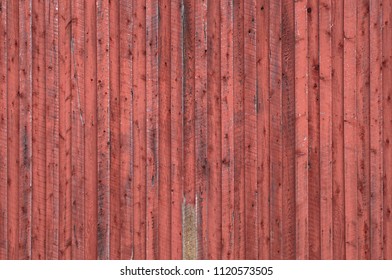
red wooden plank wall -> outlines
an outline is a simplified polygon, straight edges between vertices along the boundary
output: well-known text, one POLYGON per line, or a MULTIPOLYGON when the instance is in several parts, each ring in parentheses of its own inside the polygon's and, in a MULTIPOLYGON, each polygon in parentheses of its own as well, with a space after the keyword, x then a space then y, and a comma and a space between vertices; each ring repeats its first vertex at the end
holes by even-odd
POLYGON ((392 0, 179 0, 0 0, 0 259, 392 259, 392 13, 392 0))

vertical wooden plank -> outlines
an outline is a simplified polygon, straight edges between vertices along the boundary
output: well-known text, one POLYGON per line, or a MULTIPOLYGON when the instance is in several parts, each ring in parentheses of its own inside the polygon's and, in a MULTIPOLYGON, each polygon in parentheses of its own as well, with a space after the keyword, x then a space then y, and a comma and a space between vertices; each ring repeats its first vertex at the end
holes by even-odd
POLYGON ((146 184, 147 190, 147 228, 146 241, 147 259, 158 259, 159 254, 158 241, 158 211, 159 169, 159 135, 158 128, 159 108, 158 85, 158 0, 146 1, 146 74, 147 78, 146 89, 147 131, 147 166, 146 164, 147 180, 146 184))
MULTIPOLYGON (((170 55, 171 65, 171 116, 171 172, 171 199, 170 203, 171 211, 171 259, 175 260, 182 259, 183 254, 182 241, 183 234, 182 227, 182 203, 183 195, 182 188, 183 182, 182 178, 183 174, 183 161, 182 157, 183 151, 183 129, 182 125, 183 117, 182 99, 183 71, 182 67, 183 59, 184 30, 182 28, 182 23, 184 12, 183 0, 170 1, 171 5, 171 41, 170 45, 171 49, 170 55)), ((193 190, 194 188, 194 174, 193 177, 193 190)), ((194 151, 194 143, 193 145, 193 153, 194 151)), ((196 251, 196 245, 194 250, 196 251)), ((196 235, 194 239, 196 240, 196 235)))
POLYGON ((145 50, 146 44, 145 30, 146 24, 145 20, 146 12, 145 0, 133 0, 135 10, 134 15, 135 18, 133 36, 134 52, 132 84, 134 125, 133 127, 134 143, 134 181, 133 185, 134 197, 134 219, 133 223, 134 231, 134 259, 146 259, 146 249, 145 245, 146 239, 146 154, 146 66, 146 54, 145 50))
POLYGON ((80 0, 73 0, 71 5, 72 9, 71 43, 72 71, 72 134, 72 192, 72 259, 84 259, 85 241, 84 235, 85 231, 85 224, 84 213, 85 205, 84 201, 85 193, 85 161, 84 163, 85 150, 84 139, 85 135, 84 131, 86 118, 85 113, 85 77, 84 73, 85 43, 84 33, 85 35, 84 1, 80 0))
POLYGON ((183 175, 183 188, 182 217, 182 221, 183 235, 182 239, 183 253, 183 259, 197 259, 197 254, 198 242, 196 234, 196 227, 201 226, 196 223, 195 172, 196 162, 195 137, 199 134, 195 130, 195 99, 195 60, 199 59, 195 55, 195 0, 185 0, 183 3, 184 7, 183 14, 183 34, 184 38, 183 49, 183 70, 184 72, 182 93, 183 97, 183 141, 183 167, 182 171, 183 175))
POLYGON ((85 191, 85 252, 84 259, 97 259, 97 182, 97 124, 97 59, 96 36, 97 32, 96 9, 96 1, 89 1, 85 2, 85 42, 86 46, 85 61, 85 87, 86 109, 85 144, 85 178, 86 182, 85 191))
POLYGON ((245 72, 244 83, 244 137, 245 145, 244 156, 245 160, 244 164, 245 170, 245 234, 246 238, 245 243, 245 259, 257 259, 258 253, 257 222, 258 207, 257 194, 257 115, 258 106, 257 101, 256 66, 256 0, 244 2, 244 68, 245 72))
POLYGON ((294 5, 293 1, 286 0, 282 2, 282 21, 281 26, 282 58, 282 145, 283 153, 282 157, 283 173, 283 184, 282 231, 282 253, 284 259, 295 259, 296 253, 296 242, 295 238, 296 234, 295 199, 295 38, 294 5))
POLYGON ((357 187, 358 181, 357 174, 357 143, 352 139, 356 139, 357 131, 357 108, 356 104, 357 100, 356 75, 356 44, 357 40, 356 36, 357 4, 355 0, 345 0, 344 3, 344 142, 345 198, 345 235, 346 259, 358 259, 358 232, 357 228, 358 224, 357 219, 357 187))
POLYGON ((234 51, 234 76, 235 78, 233 82, 234 94, 234 127, 233 129, 234 141, 234 199, 235 197, 234 206, 234 259, 245 259, 245 187, 244 152, 245 148, 244 135, 244 81, 245 74, 244 63, 244 15, 244 1, 235 0, 233 5, 234 9, 233 49, 234 51))
POLYGON ((33 99, 32 110, 33 116, 32 163, 32 183, 33 187, 32 192, 32 237, 32 259, 46 259, 46 167, 46 88, 45 81, 46 77, 45 56, 46 49, 45 42, 45 1, 33 1, 32 34, 32 47, 33 51, 32 56, 32 81, 33 99))
POLYGON ((120 184, 121 209, 120 207, 121 240, 120 244, 121 248, 121 259, 131 259, 133 256, 133 238, 134 234, 133 223, 133 192, 132 184, 134 180, 133 165, 134 165, 133 154, 134 143, 132 130, 133 126, 133 111, 132 106, 133 102, 132 91, 132 83, 133 71, 132 67, 133 61, 133 45, 132 41, 133 31, 133 24, 134 20, 133 15, 134 10, 132 1, 121 0, 119 9, 120 33, 120 41, 119 45, 120 51, 120 117, 120 184))
POLYGON ((332 98, 333 102, 332 107, 333 118, 332 131, 332 157, 333 165, 332 169, 333 185, 333 237, 333 259, 345 259, 346 255, 345 236, 345 187, 344 174, 345 170, 344 163, 344 115, 343 84, 344 42, 344 30, 343 21, 344 1, 332 0, 332 88, 332 98))
MULTIPOLYGON (((71 196, 72 186, 71 143, 72 139, 71 134, 72 130, 71 107, 72 94, 71 87, 71 83, 72 79, 71 74, 72 69, 71 62, 71 32, 73 20, 71 14, 71 1, 59 2, 59 5, 59 85, 59 168, 60 172, 59 181, 59 259, 71 259, 72 247, 72 205, 71 196)), ((41 137, 38 134, 37 139, 41 137)), ((36 10, 38 14, 39 9, 36 10)))
POLYGON ((227 1, 162 0, 146 1, 74 1, 61 3, 57 0, 15 1, 1 0, 0 44, 0 172, 7 181, 0 188, 0 259, 169 258, 246 258, 375 259, 390 258, 391 209, 390 178, 390 82, 385 77, 390 76, 391 3, 379 0, 227 1))
POLYGON ((320 122, 320 227, 321 231, 320 242, 320 260, 333 259, 333 253, 332 240, 333 236, 332 229, 333 220, 332 205, 332 191, 333 186, 332 169, 332 123, 333 119, 332 110, 332 36, 332 0, 321 0, 319 7, 319 47, 320 91, 320 114, 319 118, 320 122))
POLYGON ((207 20, 208 24, 207 33, 207 108, 208 115, 207 120, 207 148, 208 178, 208 191, 207 195, 208 203, 208 252, 207 259, 221 259, 222 250, 221 246, 222 232, 222 207, 221 162, 221 89, 220 80, 221 76, 220 65, 220 0, 211 0, 207 2, 207 20))
POLYGON ((4 260, 7 259, 7 250, 8 244, 7 227, 8 229, 7 220, 8 213, 7 196, 7 171, 8 167, 7 162, 7 152, 8 148, 7 141, 7 98, 8 94, 7 89, 7 53, 8 55, 7 46, 8 37, 7 32, 7 2, 4 0, 0 2, 1 7, 0 12, 0 38, 1 42, 0 47, 0 99, 0 179, 0 245, 0 260, 4 260))
POLYGON ((390 141, 392 141, 392 87, 390 78, 392 73, 392 50, 390 47, 392 43, 392 3, 389 1, 383 1, 383 13, 382 18, 383 22, 382 47, 383 52, 382 57, 382 75, 383 79, 382 83, 383 99, 383 110, 384 154, 383 152, 384 160, 383 205, 384 217, 383 215, 384 247, 384 259, 392 259, 392 217, 391 213, 392 209, 392 154, 390 141))
POLYGON ((256 8, 256 56, 257 62, 256 67, 257 113, 257 173, 258 195, 258 240, 259 248, 258 259, 271 259, 270 241, 271 239, 270 232, 270 144, 270 78, 269 74, 270 70, 269 28, 270 16, 269 12, 270 8, 270 1, 266 0, 258 0, 256 8))
POLYGON ((59 259, 71 259, 72 229, 71 184, 72 165, 71 164, 71 134, 72 130, 71 125, 71 68, 71 26, 72 22, 71 13, 71 2, 66 2, 66 4, 59 4, 59 59, 61 63, 59 66, 59 133, 60 140, 59 145, 59 168, 61 175, 59 179, 59 259))
POLYGON ((8 148, 7 153, 7 188, 7 204, 8 208, 7 218, 8 260, 14 260, 19 259, 19 198, 18 190, 19 186, 19 47, 20 43, 19 38, 19 1, 8 1, 7 6, 7 36, 8 34, 7 48, 8 52, 7 57, 8 72, 7 79, 7 91, 8 95, 7 104, 7 144, 8 148))
POLYGON ((320 175, 320 92, 320 75, 319 48, 319 1, 315 0, 309 0, 307 8, 308 22, 308 48, 308 69, 309 73, 308 80, 308 106, 309 110, 308 125, 309 141, 308 139, 309 148, 308 146, 309 154, 308 171, 309 181, 308 185, 309 213, 309 259, 320 259, 321 255, 320 246, 320 175))
POLYGON ((370 1, 370 40, 370 93, 370 218, 371 222, 370 229, 370 259, 383 259, 383 169, 383 141, 382 137, 383 133, 383 117, 382 80, 382 0, 370 1))
POLYGON ((220 9, 221 17, 221 80, 221 113, 222 123, 221 132, 222 154, 222 243, 222 259, 234 259, 234 222, 233 218, 234 210, 234 148, 233 125, 234 118, 233 81, 234 77, 233 68, 233 5, 233 1, 221 1, 220 9))
POLYGON ((121 248, 120 244, 121 240, 120 198, 120 122, 120 78, 119 35, 120 31, 119 26, 119 20, 120 16, 119 11, 119 1, 109 1, 109 37, 110 35, 109 47, 110 55, 109 60, 110 82, 110 165, 110 233, 110 259, 120 259, 121 255, 121 248))
POLYGON ((46 251, 47 249, 46 259, 58 259, 59 231, 59 141, 59 106, 58 83, 58 1, 56 0, 46 1, 45 13, 46 41, 45 53, 46 55, 46 70, 45 74, 46 78, 46 139, 46 223, 46 251))
POLYGON ((296 206, 296 259, 309 259, 309 168, 309 133, 308 120, 309 116, 308 105, 309 101, 308 92, 308 52, 309 40, 308 31, 307 1, 302 0, 295 3, 295 18, 296 22, 295 39, 295 60, 296 64, 295 71, 295 91, 296 137, 296 206))
POLYGON ((357 158, 357 171, 358 177, 357 188, 358 192, 357 196, 358 226, 358 259, 370 259, 370 177, 370 125, 369 121, 370 107, 370 67, 369 22, 370 24, 369 15, 369 0, 362 0, 358 2, 357 15, 357 44, 356 49, 357 57, 356 70, 357 78, 356 82, 357 88, 357 116, 358 120, 357 133, 357 147, 358 151, 357 158))
POLYGON ((282 59, 281 54, 282 50, 281 35, 282 37, 281 28, 281 0, 270 2, 269 12, 270 20, 269 24, 270 62, 270 89, 269 93, 270 103, 270 187, 270 230, 271 234, 270 255, 271 259, 282 259, 282 197, 283 172, 282 159, 282 73, 282 59))
POLYGON ((31 39, 31 1, 22 1, 19 6, 19 90, 18 94, 19 100, 19 151, 19 229, 19 259, 31 259, 31 213, 32 209, 31 200, 32 195, 31 174, 32 131, 31 124, 32 91, 31 80, 31 64, 32 60, 31 53, 32 48, 31 39))
POLYGON ((170 244, 171 236, 171 227, 167 225, 171 223, 171 167, 171 93, 171 59, 170 55, 171 51, 171 2, 168 0, 159 0, 158 7, 159 12, 158 25, 158 69, 159 83, 158 87, 159 97, 159 107, 158 112, 159 116, 158 127, 159 131, 158 136, 159 147, 158 156, 159 173, 158 182, 159 187, 158 196, 158 230, 159 234, 158 239, 158 250, 159 252, 158 259, 171 259, 171 248, 170 244))
MULTIPOLYGON (((201 259, 208 259, 208 227, 207 223, 208 219, 208 191, 208 183, 207 172, 208 168, 207 157, 207 0, 195 1, 195 71, 195 138, 196 176, 195 180, 196 204, 197 248, 197 254, 196 258, 201 259)), ((184 146, 187 141, 184 137, 184 146)), ((184 168, 187 166, 184 161, 184 168)))
POLYGON ((111 132, 110 127, 110 92, 109 43, 109 5, 108 1, 100 0, 96 2, 97 24, 97 105, 98 115, 97 113, 98 137, 97 142, 98 148, 97 152, 98 168, 98 199, 97 203, 98 207, 97 244, 97 253, 98 259, 109 259, 110 253, 110 193, 110 136, 111 132))

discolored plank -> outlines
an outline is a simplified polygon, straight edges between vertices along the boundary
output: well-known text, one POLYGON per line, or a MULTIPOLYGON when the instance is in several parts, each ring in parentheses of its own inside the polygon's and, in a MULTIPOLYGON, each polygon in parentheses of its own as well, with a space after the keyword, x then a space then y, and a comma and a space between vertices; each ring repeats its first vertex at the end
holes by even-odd
POLYGON ((294 32, 295 28, 294 13, 294 5, 293 1, 286 0, 282 1, 281 29, 282 55, 281 53, 282 67, 281 85, 282 87, 282 156, 283 171, 282 196, 283 201, 282 210, 282 253, 284 259, 295 259, 296 251, 295 241, 296 231, 295 206, 295 115, 295 37, 294 32))
POLYGON ((182 124, 183 146, 183 165, 182 169, 183 179, 183 185, 181 202, 182 208, 182 232, 183 230, 182 243, 183 250, 182 259, 193 259, 197 258, 198 241, 196 231, 197 226, 195 218, 196 218, 196 176, 195 172, 196 166, 196 150, 195 146, 197 133, 195 129, 195 99, 195 62, 197 59, 195 51, 195 0, 187 0, 183 2, 183 17, 182 21, 183 35, 183 43, 182 47, 183 57, 183 75, 182 92, 183 114, 182 124))
MULTIPOLYGON (((171 125, 171 160, 170 164, 171 168, 170 187, 171 195, 170 199, 171 217, 171 223, 170 227, 171 233, 170 243, 171 249, 171 259, 182 259, 183 254, 182 239, 183 234, 182 227, 182 202, 183 194, 182 190, 183 178, 183 156, 182 158, 183 145, 182 122, 184 114, 182 104, 182 95, 183 75, 184 71, 182 67, 182 50, 184 39, 184 31, 182 28, 182 17, 184 9, 182 0, 170 1, 171 17, 171 32, 170 53, 171 73, 170 77, 171 87, 171 103, 170 107, 171 113, 170 119, 171 125)), ((194 174, 192 177, 194 183, 194 174)), ((194 152, 194 144, 193 149, 194 152)))

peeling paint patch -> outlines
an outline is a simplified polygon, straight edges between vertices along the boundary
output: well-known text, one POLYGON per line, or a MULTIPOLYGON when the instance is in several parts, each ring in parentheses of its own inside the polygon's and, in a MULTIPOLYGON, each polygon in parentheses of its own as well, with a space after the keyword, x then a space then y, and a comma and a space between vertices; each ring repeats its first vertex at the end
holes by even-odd
POLYGON ((195 260, 197 257, 197 238, 196 215, 196 209, 194 205, 188 204, 186 203, 185 198, 182 205, 182 216, 183 238, 182 242, 183 246, 183 259, 188 260, 195 260))

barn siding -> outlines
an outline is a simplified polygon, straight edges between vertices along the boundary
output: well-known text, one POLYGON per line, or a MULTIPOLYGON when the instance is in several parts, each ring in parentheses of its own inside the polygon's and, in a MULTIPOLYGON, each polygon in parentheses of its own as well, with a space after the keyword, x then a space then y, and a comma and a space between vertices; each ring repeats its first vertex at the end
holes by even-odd
POLYGON ((392 259, 392 131, 392 2, 384 0, 131 0, 71 0, 0 0, 0 259, 392 259))

